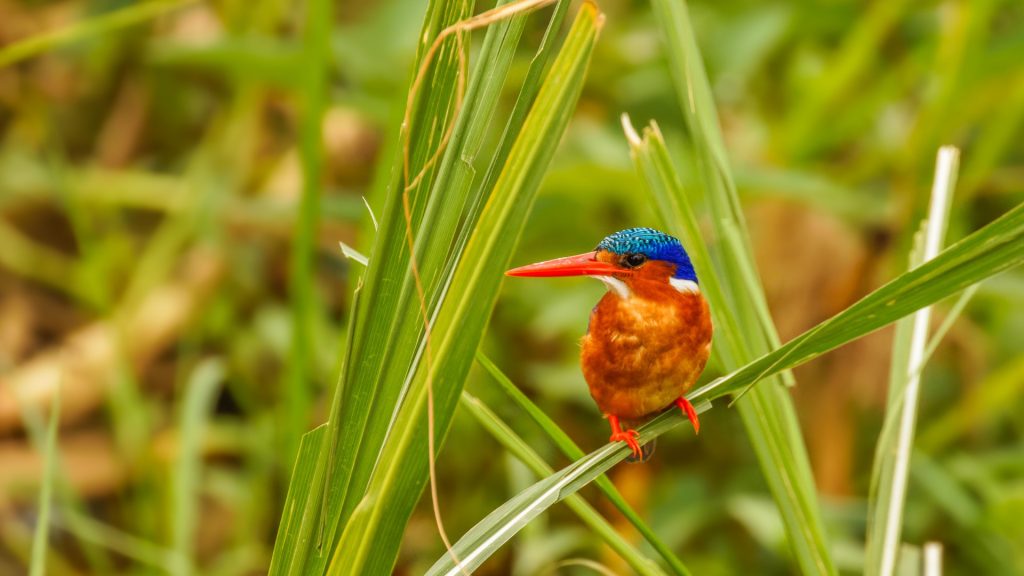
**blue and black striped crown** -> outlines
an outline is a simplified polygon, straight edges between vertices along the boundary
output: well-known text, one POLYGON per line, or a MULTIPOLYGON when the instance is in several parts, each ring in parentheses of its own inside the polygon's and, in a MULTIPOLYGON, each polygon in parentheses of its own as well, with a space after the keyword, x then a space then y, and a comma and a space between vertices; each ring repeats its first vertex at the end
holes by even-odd
POLYGON ((650 260, 657 260, 669 262, 676 265, 675 278, 683 279, 697 282, 696 275, 689 257, 679 240, 672 236, 651 228, 638 227, 623 230, 610 235, 603 239, 597 246, 598 251, 604 250, 621 255, 631 253, 640 253, 644 255, 650 260))

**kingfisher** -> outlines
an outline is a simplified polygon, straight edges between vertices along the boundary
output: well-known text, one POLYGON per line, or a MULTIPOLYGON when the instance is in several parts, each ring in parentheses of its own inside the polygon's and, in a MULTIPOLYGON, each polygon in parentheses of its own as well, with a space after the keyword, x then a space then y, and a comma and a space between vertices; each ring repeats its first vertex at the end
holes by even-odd
POLYGON ((699 422, 694 406, 683 396, 694 384, 705 367, 710 354, 713 329, 708 305, 700 290, 696 274, 687 252, 676 237, 650 228, 629 228, 604 237, 594 251, 514 268, 505 273, 510 276, 528 277, 589 276, 604 282, 608 290, 591 312, 586 334, 582 340, 581 365, 591 396, 608 420, 612 431, 610 442, 623 441, 631 448, 633 461, 646 460, 652 452, 641 450, 634 426, 673 405, 681 408, 699 433, 699 422))

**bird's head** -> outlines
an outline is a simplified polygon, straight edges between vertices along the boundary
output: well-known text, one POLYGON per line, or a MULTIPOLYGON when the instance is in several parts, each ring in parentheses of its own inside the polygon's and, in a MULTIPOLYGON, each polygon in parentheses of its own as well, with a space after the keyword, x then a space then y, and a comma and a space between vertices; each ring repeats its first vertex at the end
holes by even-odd
POLYGON ((621 296, 626 297, 632 292, 633 285, 642 281, 668 283, 680 291, 697 292, 697 278, 689 257, 681 243, 672 236, 650 228, 631 228, 614 233, 603 239, 592 252, 546 261, 509 270, 506 275, 526 277, 590 276, 600 279, 621 296))

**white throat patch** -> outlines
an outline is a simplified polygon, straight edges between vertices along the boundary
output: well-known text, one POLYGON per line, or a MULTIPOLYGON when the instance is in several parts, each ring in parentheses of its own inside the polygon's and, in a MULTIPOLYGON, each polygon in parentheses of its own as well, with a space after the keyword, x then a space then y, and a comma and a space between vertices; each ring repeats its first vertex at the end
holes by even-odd
POLYGON ((697 283, 689 280, 678 278, 670 278, 669 281, 673 288, 682 293, 691 293, 696 294, 700 293, 697 283))
POLYGON ((622 281, 611 276, 592 276, 595 278, 603 282, 607 286, 609 290, 614 292, 621 298, 625 299, 631 297, 631 292, 628 286, 622 281))

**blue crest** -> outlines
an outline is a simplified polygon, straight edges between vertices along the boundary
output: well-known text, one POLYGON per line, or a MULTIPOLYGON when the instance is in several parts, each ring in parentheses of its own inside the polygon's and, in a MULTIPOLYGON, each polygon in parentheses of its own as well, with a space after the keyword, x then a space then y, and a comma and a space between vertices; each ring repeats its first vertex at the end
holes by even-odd
POLYGON ((688 255, 679 240, 672 236, 654 229, 640 227, 623 230, 610 235, 605 238, 598 244, 597 249, 611 252, 620 255, 631 253, 641 253, 651 260, 665 261, 676 265, 675 278, 697 282, 695 271, 688 255))

